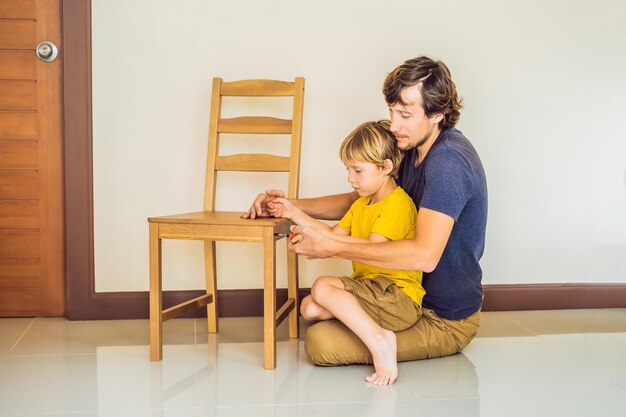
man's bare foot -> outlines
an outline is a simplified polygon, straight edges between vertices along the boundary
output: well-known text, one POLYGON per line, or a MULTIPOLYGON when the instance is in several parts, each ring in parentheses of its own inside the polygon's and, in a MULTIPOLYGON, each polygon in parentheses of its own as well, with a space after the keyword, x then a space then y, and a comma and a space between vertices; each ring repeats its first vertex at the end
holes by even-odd
POLYGON ((397 345, 395 333, 384 329, 384 333, 378 337, 370 351, 372 354, 375 371, 373 374, 365 378, 366 381, 375 385, 389 385, 394 383, 398 375, 397 356, 397 345))

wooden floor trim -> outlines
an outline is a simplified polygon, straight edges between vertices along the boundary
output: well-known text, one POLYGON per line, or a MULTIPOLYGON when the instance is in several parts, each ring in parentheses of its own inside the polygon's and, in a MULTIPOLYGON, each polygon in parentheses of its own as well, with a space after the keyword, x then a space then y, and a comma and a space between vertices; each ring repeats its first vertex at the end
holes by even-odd
MULTIPOLYGON (((485 298, 482 311, 538 310, 594 308, 626 308, 626 284, 521 284, 517 285, 484 285, 485 298)), ((128 319, 148 319, 148 292, 121 292, 117 293, 92 293, 90 307, 83 310, 75 309, 69 318, 73 320, 128 319)), ((241 290, 222 290, 218 292, 219 317, 227 317, 261 316, 263 311, 262 300, 262 289, 243 289, 241 290)), ((163 304, 165 308, 201 295, 203 291, 169 291, 164 293, 163 304)), ((277 306, 287 301, 287 289, 277 289, 277 306)), ((199 317, 206 316, 206 309, 199 309, 185 317, 199 317)), ((311 289, 300 289, 300 299, 309 294, 311 289)))
POLYGON ((574 284, 562 284, 529 284, 507 285, 484 285, 484 291, 485 297, 483 307, 483 311, 569 309, 592 308, 626 308, 626 284, 618 283, 574 284))

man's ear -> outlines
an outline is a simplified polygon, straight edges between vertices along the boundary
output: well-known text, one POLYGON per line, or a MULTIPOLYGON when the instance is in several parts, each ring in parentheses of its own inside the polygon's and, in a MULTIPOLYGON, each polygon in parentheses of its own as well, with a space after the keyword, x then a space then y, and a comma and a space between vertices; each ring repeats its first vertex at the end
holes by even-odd
POLYGON ((431 124, 434 125, 439 124, 444 118, 444 114, 442 113, 437 113, 429 117, 431 124))
POLYGON ((391 160, 389 159, 385 159, 383 163, 383 169, 382 173, 386 175, 388 175, 392 172, 393 168, 393 164, 391 160))

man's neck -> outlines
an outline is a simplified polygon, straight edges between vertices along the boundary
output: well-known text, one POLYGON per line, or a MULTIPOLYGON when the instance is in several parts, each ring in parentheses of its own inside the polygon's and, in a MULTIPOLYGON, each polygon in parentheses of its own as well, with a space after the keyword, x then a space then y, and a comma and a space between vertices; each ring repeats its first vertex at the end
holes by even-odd
POLYGON ((430 134, 428 138, 422 145, 417 148, 417 156, 415 164, 416 167, 424 160, 427 154, 438 137, 441 131, 437 125, 430 134))

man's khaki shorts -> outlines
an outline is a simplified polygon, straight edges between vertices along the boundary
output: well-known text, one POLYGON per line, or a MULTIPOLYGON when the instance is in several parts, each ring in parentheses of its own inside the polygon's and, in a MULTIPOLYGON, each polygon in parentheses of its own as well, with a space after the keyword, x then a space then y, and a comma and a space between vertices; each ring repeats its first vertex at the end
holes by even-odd
POLYGON ((374 321, 383 328, 395 332, 402 331, 414 325, 422 315, 421 307, 417 304, 405 293, 390 280, 384 277, 380 277, 372 279, 366 278, 359 278, 355 279, 348 277, 340 277, 345 286, 347 291, 353 294, 357 299, 361 306, 374 321))

